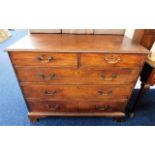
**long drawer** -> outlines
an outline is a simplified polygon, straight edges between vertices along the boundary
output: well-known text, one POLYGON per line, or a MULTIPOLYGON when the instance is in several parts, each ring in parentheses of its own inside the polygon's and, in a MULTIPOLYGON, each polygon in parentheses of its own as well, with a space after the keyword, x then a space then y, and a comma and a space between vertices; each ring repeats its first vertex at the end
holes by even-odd
POLYGON ((16 72, 20 81, 23 82, 40 82, 56 84, 129 84, 134 82, 137 76, 139 71, 138 69, 122 68, 118 68, 98 69, 74 69, 64 68, 60 69, 52 68, 43 68, 33 67, 29 68, 23 67, 17 67, 16 70, 16 72))
POLYGON ((22 88, 26 98, 33 98, 44 99, 63 100, 100 100, 108 98, 117 99, 126 99, 130 93, 132 88, 132 85, 127 85, 129 86, 124 85, 120 86, 108 85, 42 85, 37 84, 35 85, 23 85, 22 88))
POLYGON ((93 54, 87 53, 89 54, 83 53, 85 54, 81 54, 81 66, 86 67, 92 67, 90 66, 97 67, 138 67, 142 65, 144 61, 145 57, 144 55, 132 54, 93 54))
POLYGON ((32 66, 49 67, 66 67, 71 66, 76 67, 77 65, 77 54, 70 53, 70 54, 57 53, 53 53, 47 52, 49 53, 43 52, 44 53, 38 52, 14 52, 10 53, 10 54, 12 62, 15 66, 32 66))
POLYGON ((29 105, 30 111, 33 112, 124 112, 127 100, 107 101, 72 101, 74 102, 68 101, 58 101, 40 100, 35 99, 33 100, 27 100, 27 102, 29 105))

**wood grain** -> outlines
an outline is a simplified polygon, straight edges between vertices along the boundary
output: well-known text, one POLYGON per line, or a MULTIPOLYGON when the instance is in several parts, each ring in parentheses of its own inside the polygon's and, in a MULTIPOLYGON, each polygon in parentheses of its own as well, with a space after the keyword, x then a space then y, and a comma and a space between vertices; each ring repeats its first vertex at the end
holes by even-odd
POLYGON ((114 98, 126 99, 128 98, 128 94, 130 93, 132 85, 128 85, 128 87, 125 86, 127 85, 122 86, 104 85, 44 85, 37 85, 39 84, 33 85, 28 85, 26 84, 22 86, 24 94, 25 94, 26 98, 30 99, 32 98, 45 99, 62 100, 100 100, 108 98, 116 99, 114 98))
POLYGON ((32 112, 124 112, 127 100, 109 101, 110 100, 104 101, 79 101, 81 102, 75 101, 55 101, 45 100, 41 100, 35 99, 37 100, 28 100, 29 105, 31 113, 32 112))
POLYGON ((19 78, 20 82, 26 82, 32 84, 38 82, 42 83, 55 84, 132 84, 135 79, 137 74, 138 74, 139 70, 138 68, 133 69, 131 68, 104 68, 106 69, 98 68, 100 69, 94 68, 82 68, 78 69, 70 68, 56 68, 28 67, 16 67, 16 71, 17 75, 19 78))
POLYGON ((81 55, 81 64, 83 67, 87 66, 102 67, 100 66, 105 67, 140 67, 143 63, 145 59, 145 57, 144 55, 128 54, 89 54, 91 53, 87 54, 85 53, 81 55))
POLYGON ((61 116, 70 117, 83 117, 81 116, 86 117, 121 117, 125 116, 125 113, 121 112, 93 112, 95 113, 89 112, 79 112, 81 113, 77 112, 29 112, 28 115, 31 121, 32 120, 34 119, 32 118, 42 118, 50 116, 56 116, 63 117, 61 116))
POLYGON ((23 53, 22 51, 20 52, 16 52, 10 53, 11 59, 12 59, 12 63, 16 66, 32 66, 49 67, 58 67, 63 66, 61 67, 70 66, 76 67, 77 65, 77 54, 72 54, 74 53, 69 54, 59 53, 60 54, 54 53, 41 52, 39 53, 29 52, 23 53))
POLYGON ((28 35, 16 43, 7 48, 6 50, 11 52, 16 51, 14 52, 20 51, 18 52, 22 51, 47 52, 64 52, 68 53, 75 52, 86 52, 91 53, 89 52, 116 53, 143 53, 147 53, 149 52, 145 48, 138 44, 133 43, 132 40, 128 38, 123 36, 107 35, 83 35, 63 34, 30 34, 32 35, 28 35))

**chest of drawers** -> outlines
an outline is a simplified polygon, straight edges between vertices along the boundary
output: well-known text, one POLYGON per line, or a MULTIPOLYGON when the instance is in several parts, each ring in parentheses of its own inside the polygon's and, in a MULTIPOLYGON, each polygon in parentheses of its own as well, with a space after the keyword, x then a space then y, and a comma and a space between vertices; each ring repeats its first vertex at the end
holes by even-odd
POLYGON ((99 35, 80 35, 58 34, 34 34, 27 36, 8 48, 9 55, 14 68, 29 111, 28 115, 31 121, 34 121, 38 118, 49 116, 103 116, 120 117, 125 116, 125 111, 133 89, 144 63, 145 57, 148 51, 141 46, 135 44, 128 38, 121 36, 99 35))

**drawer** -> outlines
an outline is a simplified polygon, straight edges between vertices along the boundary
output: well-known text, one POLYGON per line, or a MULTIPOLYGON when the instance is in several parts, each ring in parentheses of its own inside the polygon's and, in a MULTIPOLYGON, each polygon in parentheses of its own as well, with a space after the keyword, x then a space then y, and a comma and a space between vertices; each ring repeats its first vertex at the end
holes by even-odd
POLYGON ((28 100, 29 107, 31 112, 124 112, 125 110, 126 105, 127 101, 126 100, 108 101, 79 101, 81 102, 76 101, 70 102, 72 101, 59 101, 39 100, 35 99, 33 100, 28 100))
POLYGON ((56 84, 126 84, 133 83, 135 80, 139 72, 139 69, 123 68, 118 68, 98 69, 74 69, 64 68, 60 69, 54 68, 43 68, 33 67, 29 68, 21 67, 17 67, 16 70, 16 72, 20 81, 23 82, 40 82, 56 84))
POLYGON ((81 65, 84 67, 90 66, 99 67, 139 67, 143 64, 145 57, 144 55, 132 54, 81 54, 81 65))
POLYGON ((114 98, 112 99, 118 98, 116 99, 123 98, 128 98, 129 93, 130 94, 132 87, 132 85, 127 85, 129 86, 123 85, 119 86, 105 85, 99 86, 101 85, 41 85, 35 84, 37 85, 32 84, 34 85, 28 85, 22 86, 25 97, 29 99, 32 98, 44 99, 63 100, 101 100, 107 98, 114 98))
POLYGON ((39 53, 31 52, 11 52, 10 55, 12 62, 15 66, 32 66, 49 67, 59 67, 64 66, 62 67, 73 66, 77 66, 77 54, 69 53, 71 54, 57 53, 50 53, 42 52, 44 53, 38 52, 39 53))

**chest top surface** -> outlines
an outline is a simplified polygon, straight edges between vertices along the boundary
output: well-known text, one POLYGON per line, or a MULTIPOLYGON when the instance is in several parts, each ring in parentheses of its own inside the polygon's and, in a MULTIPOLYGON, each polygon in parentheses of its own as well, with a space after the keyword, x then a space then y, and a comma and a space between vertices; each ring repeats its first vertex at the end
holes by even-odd
POLYGON ((82 52, 109 53, 134 53, 145 54, 149 52, 149 51, 140 45, 138 44, 133 43, 132 40, 124 36, 103 35, 83 35, 63 34, 29 34, 12 45, 5 50, 11 52, 15 51, 19 51, 25 52, 23 51, 42 52, 66 52, 64 53, 71 52, 79 52, 84 53, 82 52))

